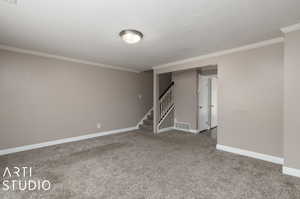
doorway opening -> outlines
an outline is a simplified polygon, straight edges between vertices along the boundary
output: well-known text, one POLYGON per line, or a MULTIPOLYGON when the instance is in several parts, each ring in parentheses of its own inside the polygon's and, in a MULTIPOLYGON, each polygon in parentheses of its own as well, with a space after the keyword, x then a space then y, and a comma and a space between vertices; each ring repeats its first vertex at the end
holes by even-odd
POLYGON ((203 132, 209 130, 211 130, 215 135, 217 134, 213 132, 216 132, 218 124, 218 85, 217 66, 206 66, 208 67, 203 67, 199 70, 198 77, 198 130, 199 132, 203 132))

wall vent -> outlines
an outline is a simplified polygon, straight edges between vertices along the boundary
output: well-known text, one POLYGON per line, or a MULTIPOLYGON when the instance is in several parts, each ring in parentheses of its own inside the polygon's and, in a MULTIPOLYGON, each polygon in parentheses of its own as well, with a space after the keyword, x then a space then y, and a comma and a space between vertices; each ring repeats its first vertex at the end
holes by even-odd
POLYGON ((190 130, 190 125, 191 127, 190 123, 179 122, 175 122, 175 128, 183 129, 188 130, 190 130))

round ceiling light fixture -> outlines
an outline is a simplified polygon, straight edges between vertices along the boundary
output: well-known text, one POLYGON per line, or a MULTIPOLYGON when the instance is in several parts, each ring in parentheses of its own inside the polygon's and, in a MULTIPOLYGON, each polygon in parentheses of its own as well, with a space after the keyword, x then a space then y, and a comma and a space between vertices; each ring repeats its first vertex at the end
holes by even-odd
POLYGON ((123 40, 125 42, 129 44, 131 44, 138 43, 143 38, 143 34, 140 31, 129 29, 125 30, 122 30, 119 34, 119 35, 123 40))

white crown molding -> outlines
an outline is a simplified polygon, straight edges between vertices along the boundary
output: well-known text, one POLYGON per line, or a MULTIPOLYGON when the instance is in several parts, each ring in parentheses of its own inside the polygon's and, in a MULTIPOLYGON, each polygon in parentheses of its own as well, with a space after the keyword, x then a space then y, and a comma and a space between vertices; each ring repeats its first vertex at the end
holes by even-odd
POLYGON ((282 173, 286 175, 288 175, 296 177, 300 177, 300 169, 296 169, 287 167, 284 166, 282 169, 282 173))
POLYGON ((123 133, 139 129, 135 126, 133 127, 126 128, 113 130, 110 131, 102 132, 91 134, 80 136, 62 139, 60 139, 52 141, 40 143, 31 145, 27 145, 13 148, 4 149, 0 150, 0 156, 10 154, 19 152, 24 151, 46 147, 60 144, 67 143, 84 140, 98 137, 116 134, 123 133))
POLYGON ((233 147, 226 146, 218 144, 217 143, 216 149, 219 150, 236 154, 253 158, 270 162, 277 164, 283 165, 284 161, 284 159, 280 157, 273 156, 259 153, 250 151, 237 148, 233 147))
POLYGON ((132 69, 116 66, 115 66, 93 62, 85 60, 83 60, 67 57, 51 54, 41 52, 25 49, 18 48, 0 44, 0 48, 1 50, 5 50, 13 52, 28 54, 43 57, 50 58, 67 61, 76 63, 89 65, 96 66, 104 68, 112 69, 117 70, 130 72, 139 73, 140 71, 132 69))
POLYGON ((190 58, 164 64, 152 67, 154 70, 160 69, 168 67, 175 65, 184 64, 190 62, 204 60, 210 58, 221 56, 238 52, 245 51, 253 49, 260 48, 266 46, 284 42, 284 38, 283 37, 279 37, 273 39, 260 42, 247 45, 231 49, 223 50, 225 51, 220 51, 213 53, 208 54, 190 58))
POLYGON ((297 24, 296 24, 282 28, 281 29, 282 32, 286 34, 287 33, 289 33, 295 31, 300 30, 300 23, 299 23, 297 24))

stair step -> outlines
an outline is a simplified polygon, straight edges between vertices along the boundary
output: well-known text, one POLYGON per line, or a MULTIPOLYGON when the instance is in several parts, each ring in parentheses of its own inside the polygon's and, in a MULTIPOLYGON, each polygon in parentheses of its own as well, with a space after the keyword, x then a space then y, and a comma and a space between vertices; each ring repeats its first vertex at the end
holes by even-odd
POLYGON ((152 125, 148 125, 142 124, 144 125, 140 125, 139 128, 142 129, 153 130, 153 126, 152 125))
POLYGON ((144 124, 149 125, 153 125, 153 120, 149 119, 147 119, 143 121, 144 124))
POLYGON ((148 130, 153 131, 153 110, 152 110, 149 115, 148 115, 146 119, 143 120, 141 125, 139 125, 140 130, 141 129, 145 129, 148 130))

